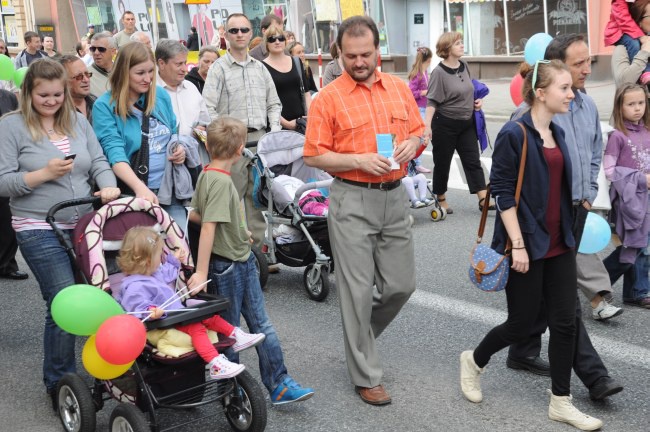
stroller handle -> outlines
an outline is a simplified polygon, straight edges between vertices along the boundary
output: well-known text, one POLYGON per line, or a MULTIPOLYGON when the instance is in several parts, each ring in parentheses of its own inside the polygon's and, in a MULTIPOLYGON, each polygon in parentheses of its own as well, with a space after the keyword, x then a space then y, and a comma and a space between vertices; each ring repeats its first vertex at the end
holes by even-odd
POLYGON ((90 196, 88 197, 80 198, 69 200, 63 201, 52 206, 49 210, 46 217, 46 222, 52 225, 55 221, 54 215, 59 211, 65 208, 73 207, 81 205, 94 204, 102 199, 99 197, 90 196))

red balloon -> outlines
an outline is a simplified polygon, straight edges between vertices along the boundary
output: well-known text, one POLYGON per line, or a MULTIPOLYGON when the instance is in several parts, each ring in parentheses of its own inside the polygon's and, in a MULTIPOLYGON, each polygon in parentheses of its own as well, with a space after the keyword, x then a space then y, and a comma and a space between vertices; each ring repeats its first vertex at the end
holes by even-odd
POLYGON ((510 95, 513 102, 515 106, 519 106, 523 101, 522 90, 523 82, 523 78, 518 72, 511 81, 510 86, 510 95))
POLYGON ((134 361, 142 351, 146 343, 146 330, 144 324, 137 318, 131 315, 124 314, 109 318, 101 324, 96 334, 95 346, 98 353, 106 362, 115 365, 122 365, 134 361))

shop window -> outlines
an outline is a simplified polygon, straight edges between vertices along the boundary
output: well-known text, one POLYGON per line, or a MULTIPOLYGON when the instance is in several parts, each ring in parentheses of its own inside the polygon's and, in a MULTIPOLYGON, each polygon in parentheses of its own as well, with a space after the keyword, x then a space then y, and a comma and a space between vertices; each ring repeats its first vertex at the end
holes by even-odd
POLYGON ((515 2, 511 1, 507 2, 508 28, 510 45, 509 49, 510 55, 523 55, 526 42, 532 35, 545 32, 544 19, 544 9, 543 0, 524 0, 515 2))

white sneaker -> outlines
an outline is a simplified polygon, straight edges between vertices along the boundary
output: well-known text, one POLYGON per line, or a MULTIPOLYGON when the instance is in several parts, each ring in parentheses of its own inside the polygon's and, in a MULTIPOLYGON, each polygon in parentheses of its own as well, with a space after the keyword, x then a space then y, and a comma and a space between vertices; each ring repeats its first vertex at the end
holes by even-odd
POLYGON ((429 206, 434 204, 434 201, 432 199, 424 198, 425 199, 421 200, 425 205, 425 206, 429 206))
POLYGON ((473 351, 463 351, 460 356, 460 368, 461 388, 464 395, 470 402, 478 403, 482 401, 482 394, 480 384, 480 374, 483 373, 484 369, 477 366, 473 358, 473 351))
POLYGON ((551 420, 567 423, 583 431, 593 431, 601 428, 603 425, 602 421, 596 418, 586 415, 573 406, 572 401, 572 396, 556 396, 551 393, 548 415, 551 420))
POLYGON ((265 338, 265 334, 261 333, 255 334, 251 334, 244 332, 240 327, 236 327, 230 337, 235 338, 236 342, 232 346, 233 351, 236 353, 249 348, 253 347, 262 342, 265 338))
POLYGON ((209 364, 209 372, 210 378, 215 380, 231 378, 238 375, 245 369, 244 365, 233 363, 228 360, 223 354, 221 354, 214 358, 209 364))
POLYGON ((623 313, 623 309, 617 307, 610 304, 604 299, 594 308, 592 308, 592 316, 594 320, 603 321, 609 320, 609 319, 620 315, 623 313))
POLYGON ((415 209, 425 207, 425 204, 421 201, 417 200, 412 202, 411 207, 415 209))

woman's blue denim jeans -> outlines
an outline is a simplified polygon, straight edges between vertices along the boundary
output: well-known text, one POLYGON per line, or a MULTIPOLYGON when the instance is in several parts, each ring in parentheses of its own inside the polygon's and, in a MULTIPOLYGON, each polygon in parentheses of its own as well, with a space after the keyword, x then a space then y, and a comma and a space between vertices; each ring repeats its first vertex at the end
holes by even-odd
MULTIPOLYGON (((54 390, 58 382, 64 374, 75 371, 75 336, 64 331, 55 324, 52 318, 50 308, 53 299, 58 292, 71 285, 75 284, 74 273, 70 258, 52 230, 29 230, 16 233, 18 245, 25 260, 40 286, 42 296, 46 303, 47 309, 45 320, 44 339, 44 345, 43 380, 48 391, 54 390)), ((70 231, 65 232, 70 235, 70 231)))
MULTIPOLYGON (((259 358, 259 368, 263 383, 270 393, 282 382, 287 375, 287 371, 283 358, 280 342, 265 310, 264 299, 259 280, 259 272, 255 263, 255 258, 252 252, 246 262, 236 262, 219 259, 213 257, 210 262, 209 277, 213 280, 208 286, 208 292, 221 295, 229 299, 230 303, 229 309, 221 314, 224 319, 236 327, 240 327, 240 316, 243 315, 251 333, 263 333, 267 336, 262 343, 256 346, 257 353, 259 358)), ((225 353, 231 362, 239 362, 239 355, 229 350, 225 353)))

